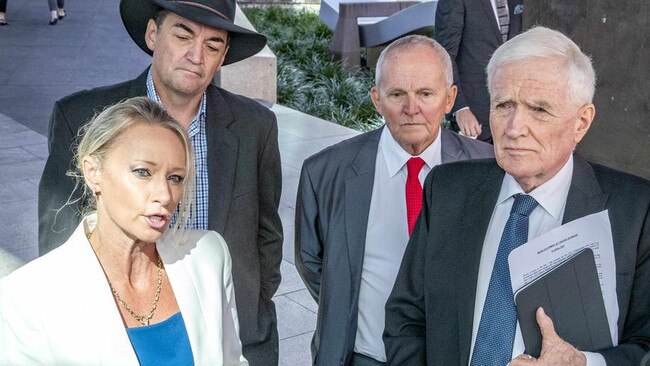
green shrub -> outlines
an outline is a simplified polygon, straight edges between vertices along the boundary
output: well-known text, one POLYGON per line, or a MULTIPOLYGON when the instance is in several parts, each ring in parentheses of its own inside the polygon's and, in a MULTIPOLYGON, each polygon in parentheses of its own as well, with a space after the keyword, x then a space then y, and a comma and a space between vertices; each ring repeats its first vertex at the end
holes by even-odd
POLYGON ((340 62, 334 60, 329 52, 329 46, 332 34, 315 12, 275 6, 268 7, 244 9, 245 14, 258 31, 267 36, 269 46, 276 55, 278 63, 277 89, 278 93, 278 103, 311 115, 362 131, 374 129, 381 125, 383 121, 374 108, 370 99, 369 91, 374 83, 372 72, 362 69, 345 72, 340 62))

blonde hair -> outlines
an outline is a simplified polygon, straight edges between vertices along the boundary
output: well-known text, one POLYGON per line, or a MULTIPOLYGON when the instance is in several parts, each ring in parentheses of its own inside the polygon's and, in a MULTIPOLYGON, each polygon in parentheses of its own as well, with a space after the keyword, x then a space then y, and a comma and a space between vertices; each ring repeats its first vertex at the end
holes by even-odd
POLYGON ((162 127, 174 133, 180 140, 185 150, 186 160, 186 174, 183 184, 183 189, 178 208, 178 213, 171 229, 174 235, 178 233, 180 239, 186 228, 191 227, 195 177, 194 166, 194 156, 189 139, 184 128, 169 115, 160 105, 146 97, 135 97, 121 102, 109 107, 94 117, 91 121, 81 128, 78 136, 80 140, 74 158, 75 171, 69 171, 68 175, 77 178, 77 185, 75 189, 82 187, 81 197, 72 203, 79 201, 86 202, 81 212, 85 216, 96 209, 96 201, 84 178, 82 166, 82 162, 85 157, 92 157, 101 165, 110 154, 113 146, 119 137, 132 127, 139 124, 162 127))

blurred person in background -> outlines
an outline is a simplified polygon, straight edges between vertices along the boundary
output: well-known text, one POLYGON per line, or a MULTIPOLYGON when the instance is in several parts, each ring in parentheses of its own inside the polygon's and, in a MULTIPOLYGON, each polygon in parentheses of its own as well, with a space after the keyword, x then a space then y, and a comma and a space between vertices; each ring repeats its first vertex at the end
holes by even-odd
POLYGON ((454 83, 458 89, 458 94, 450 115, 452 127, 464 135, 488 142, 492 141, 489 125, 489 96, 485 80, 486 78, 485 69, 492 54, 499 46, 522 31, 523 0, 439 0, 435 17, 435 38, 450 54, 454 70, 454 83))
POLYGON ((6 20, 6 16, 7 0, 0 0, 0 26, 4 26, 8 25, 8 22, 6 20))
POLYGON ((65 0, 48 0, 48 3, 51 14, 50 25, 56 25, 59 20, 63 19, 66 15, 64 4, 65 0))

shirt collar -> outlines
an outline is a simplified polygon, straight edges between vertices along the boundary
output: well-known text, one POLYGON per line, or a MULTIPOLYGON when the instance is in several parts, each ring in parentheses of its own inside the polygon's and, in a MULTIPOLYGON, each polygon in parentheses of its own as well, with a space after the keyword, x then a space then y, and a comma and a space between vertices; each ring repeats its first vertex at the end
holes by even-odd
MULTIPOLYGON (((206 93, 204 90, 200 104, 200 106, 188 129, 188 135, 191 137, 199 131, 201 122, 204 120, 206 109, 206 93)), ((165 108, 157 93, 153 82, 152 73, 150 68, 147 75, 147 79, 146 83, 147 87, 147 94, 148 98, 156 102, 165 108)))
MULTIPOLYGON (((542 208, 556 220, 560 220, 566 201, 572 180, 573 168, 573 155, 571 155, 565 164, 555 176, 532 191, 528 194, 534 198, 542 208)), ((522 188, 510 174, 506 173, 503 180, 500 193, 497 201, 497 205, 504 203, 514 195, 519 193, 526 194, 522 188)))
MULTIPOLYGON (((391 178, 395 176, 404 166, 410 158, 414 157, 405 151, 394 139, 387 126, 384 126, 380 139, 379 146, 379 151, 383 156, 388 168, 388 172, 391 178)), ((441 133, 440 126, 436 139, 418 156, 424 160, 429 169, 430 169, 437 165, 441 164, 441 146, 440 137, 441 133)))

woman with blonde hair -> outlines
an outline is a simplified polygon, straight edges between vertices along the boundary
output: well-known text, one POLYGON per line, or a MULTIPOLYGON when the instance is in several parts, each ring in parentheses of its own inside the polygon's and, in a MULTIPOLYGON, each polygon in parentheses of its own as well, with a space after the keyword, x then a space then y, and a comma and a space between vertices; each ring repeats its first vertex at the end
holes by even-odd
POLYGON ((190 222, 194 171, 193 154, 185 130, 154 102, 140 96, 110 107, 97 116, 86 126, 77 149, 76 172, 92 212, 87 214, 69 240, 59 248, 25 265, 0 281, 0 364, 131 365, 248 365, 242 354, 231 272, 231 260, 226 244, 216 232, 185 229, 190 222))

